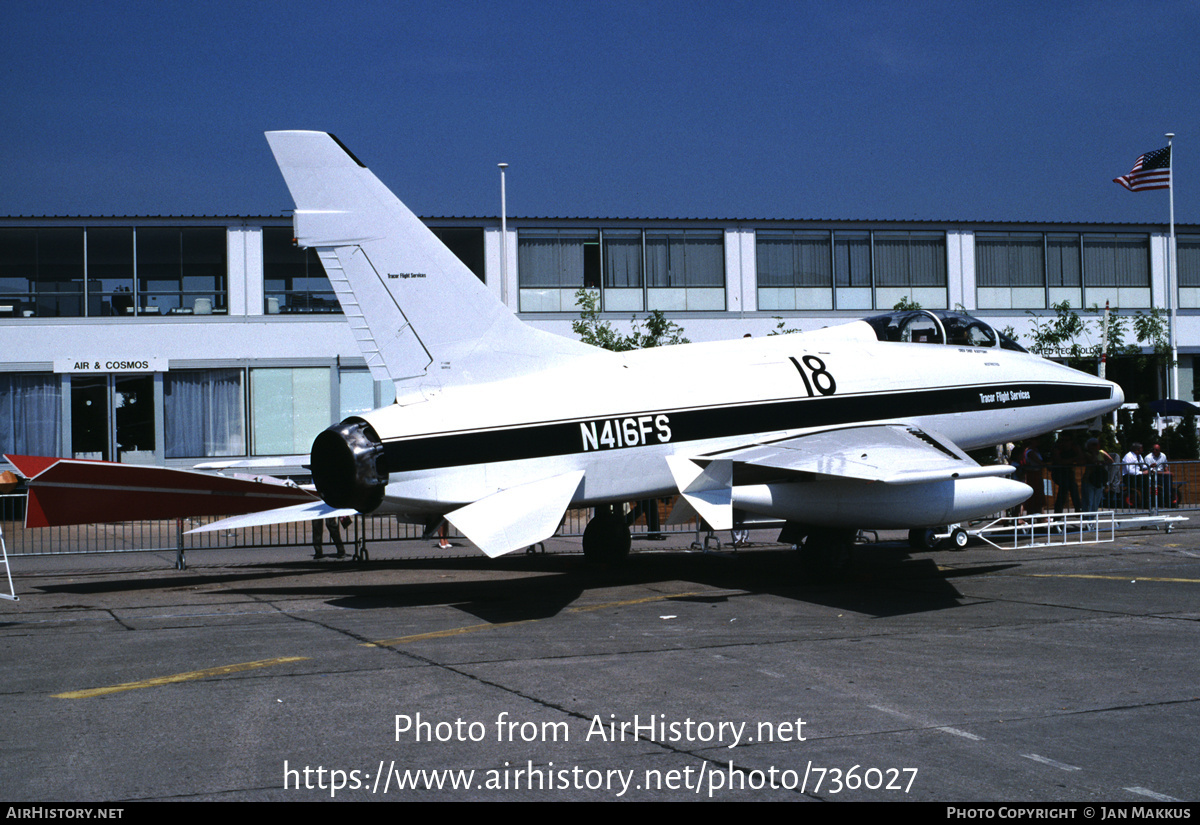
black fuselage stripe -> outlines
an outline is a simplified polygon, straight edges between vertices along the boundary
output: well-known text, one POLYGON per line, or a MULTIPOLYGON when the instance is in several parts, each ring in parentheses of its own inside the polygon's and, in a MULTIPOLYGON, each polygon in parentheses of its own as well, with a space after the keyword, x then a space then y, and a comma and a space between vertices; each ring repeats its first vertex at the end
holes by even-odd
POLYGON ((676 443, 771 432, 824 427, 875 421, 1105 400, 1111 398, 1111 387, 1101 385, 1039 384, 1010 384, 1016 392, 1005 401, 995 399, 996 385, 982 385, 864 396, 823 396, 714 408, 699 408, 580 419, 553 423, 389 441, 384 444, 387 472, 392 473, 574 454, 665 443, 676 443), (597 449, 585 444, 582 429, 595 423, 598 436, 606 421, 617 427, 629 419, 642 419, 637 443, 625 443, 623 436, 617 436, 618 443, 601 444, 597 449), (661 438, 664 428, 655 428, 654 420, 665 415, 669 437, 661 438))

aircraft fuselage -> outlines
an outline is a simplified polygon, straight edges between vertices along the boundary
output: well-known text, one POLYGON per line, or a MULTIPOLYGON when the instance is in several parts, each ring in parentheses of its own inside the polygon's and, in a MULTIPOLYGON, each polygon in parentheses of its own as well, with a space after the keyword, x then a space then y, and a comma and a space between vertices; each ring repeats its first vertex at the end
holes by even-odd
POLYGON ((666 460, 667 456, 709 454, 746 443, 747 435, 762 443, 841 426, 903 422, 940 432, 964 450, 1030 437, 1091 417, 1115 406, 1116 385, 1029 354, 999 348, 881 342, 866 323, 857 322, 813 333, 645 350, 614 356, 608 352, 525 378, 448 388, 426 401, 383 408, 362 417, 380 437, 388 481, 379 511, 406 515, 439 512, 548 475, 579 469, 585 473, 573 506, 672 495, 677 487, 666 460))

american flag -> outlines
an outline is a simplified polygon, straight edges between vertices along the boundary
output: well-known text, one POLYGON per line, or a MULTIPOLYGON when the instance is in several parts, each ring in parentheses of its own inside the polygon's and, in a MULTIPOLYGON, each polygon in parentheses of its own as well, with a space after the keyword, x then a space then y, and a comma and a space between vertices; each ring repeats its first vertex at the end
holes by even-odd
POLYGON ((1130 191, 1137 191, 1170 188, 1171 179, 1170 172, 1171 147, 1169 146, 1139 156, 1129 174, 1113 179, 1130 191))

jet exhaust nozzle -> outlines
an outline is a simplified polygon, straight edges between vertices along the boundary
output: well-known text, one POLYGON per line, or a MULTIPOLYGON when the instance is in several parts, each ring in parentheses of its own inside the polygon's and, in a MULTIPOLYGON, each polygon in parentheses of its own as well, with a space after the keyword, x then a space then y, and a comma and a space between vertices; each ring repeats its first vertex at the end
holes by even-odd
POLYGON ((388 479, 383 446, 374 428, 362 419, 350 418, 325 430, 317 436, 313 444, 310 463, 314 483, 323 500, 332 507, 353 508, 365 514, 377 509, 382 502, 388 479))

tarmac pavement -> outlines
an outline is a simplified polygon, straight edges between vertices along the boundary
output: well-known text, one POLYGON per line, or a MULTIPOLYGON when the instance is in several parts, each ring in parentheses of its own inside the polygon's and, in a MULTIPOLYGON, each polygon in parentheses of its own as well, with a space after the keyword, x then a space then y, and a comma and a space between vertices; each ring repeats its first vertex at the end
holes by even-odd
POLYGON ((311 559, 306 548, 190 551, 187 571, 173 570, 174 552, 11 558, 19 602, 0 602, 0 661, 4 666, 4 723, 0 731, 0 797, 11 802, 173 800, 848 800, 1153 802, 1200 799, 1200 700, 1196 661, 1200 646, 1200 530, 1122 533, 1112 544, 1005 551, 974 543, 964 551, 912 551, 897 533, 857 549, 854 570, 839 581, 813 581, 770 533, 756 533, 748 550, 690 552, 691 533, 660 542, 635 541, 633 557, 619 568, 585 564, 576 539, 552 539, 545 553, 490 560, 461 545, 444 554, 427 541, 379 543, 369 563, 311 559))

